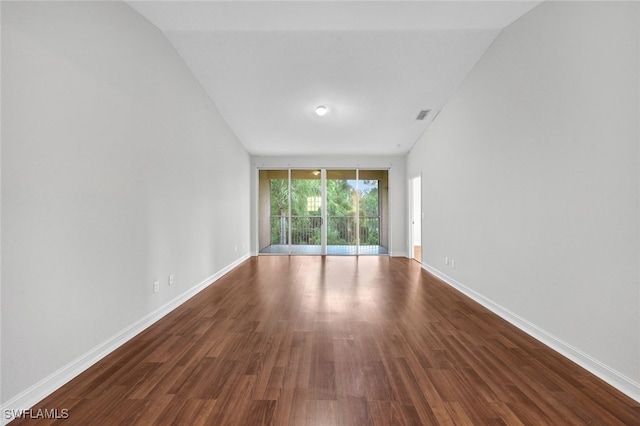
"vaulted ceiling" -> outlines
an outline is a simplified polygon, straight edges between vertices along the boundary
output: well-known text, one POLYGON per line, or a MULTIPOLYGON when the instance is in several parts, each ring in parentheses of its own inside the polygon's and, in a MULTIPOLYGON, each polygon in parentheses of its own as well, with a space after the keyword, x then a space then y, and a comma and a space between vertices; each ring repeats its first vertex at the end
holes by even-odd
POLYGON ((399 155, 408 152, 502 29, 536 6, 540 1, 158 1, 132 1, 127 2, 162 31, 200 82, 227 122, 252 155, 399 155), (316 106, 327 106, 327 115, 320 117, 315 112, 316 106), (431 110, 421 122, 415 118, 421 110, 431 110))

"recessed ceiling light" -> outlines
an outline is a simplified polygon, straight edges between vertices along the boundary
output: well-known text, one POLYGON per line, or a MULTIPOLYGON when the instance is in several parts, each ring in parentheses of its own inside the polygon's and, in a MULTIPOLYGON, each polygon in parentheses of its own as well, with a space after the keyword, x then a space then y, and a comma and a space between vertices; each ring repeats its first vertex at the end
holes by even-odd
POLYGON ((318 116, 325 116, 328 111, 327 107, 323 106, 318 106, 315 111, 318 116))

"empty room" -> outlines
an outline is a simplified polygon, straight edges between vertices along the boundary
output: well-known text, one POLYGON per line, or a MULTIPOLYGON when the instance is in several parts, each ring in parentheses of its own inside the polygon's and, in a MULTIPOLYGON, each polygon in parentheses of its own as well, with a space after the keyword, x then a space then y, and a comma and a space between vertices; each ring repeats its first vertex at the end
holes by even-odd
POLYGON ((0 398, 2 424, 399 425, 403 424, 640 425, 640 3, 635 1, 425 1, 117 0, 111 1, 1 1, 0 398))

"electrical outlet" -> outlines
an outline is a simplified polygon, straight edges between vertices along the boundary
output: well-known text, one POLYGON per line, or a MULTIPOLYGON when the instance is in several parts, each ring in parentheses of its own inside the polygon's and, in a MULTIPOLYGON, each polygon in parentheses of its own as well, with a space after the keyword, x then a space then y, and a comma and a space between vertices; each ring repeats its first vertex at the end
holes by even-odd
POLYGON ((155 281, 154 284, 153 290, 155 294, 156 293, 160 290, 160 285, 159 281, 155 281))
POLYGON ((455 268, 455 259, 452 258, 451 261, 451 267, 454 268, 455 268))
POLYGON ((169 275, 168 282, 168 283, 170 286, 174 284, 174 275, 169 275))

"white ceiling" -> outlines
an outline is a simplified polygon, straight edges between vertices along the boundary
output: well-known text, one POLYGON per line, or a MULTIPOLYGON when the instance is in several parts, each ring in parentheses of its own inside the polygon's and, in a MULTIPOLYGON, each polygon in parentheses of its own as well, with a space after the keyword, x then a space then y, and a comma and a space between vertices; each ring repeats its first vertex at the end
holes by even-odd
POLYGON ((409 150, 503 28, 537 5, 539 1, 158 1, 128 1, 135 9, 162 30, 200 82, 225 119, 252 155, 377 155, 404 154, 409 150), (416 121, 415 117, 422 108, 432 110, 425 121, 416 121), (314 113, 317 105, 326 105, 330 111, 323 118, 314 113))

